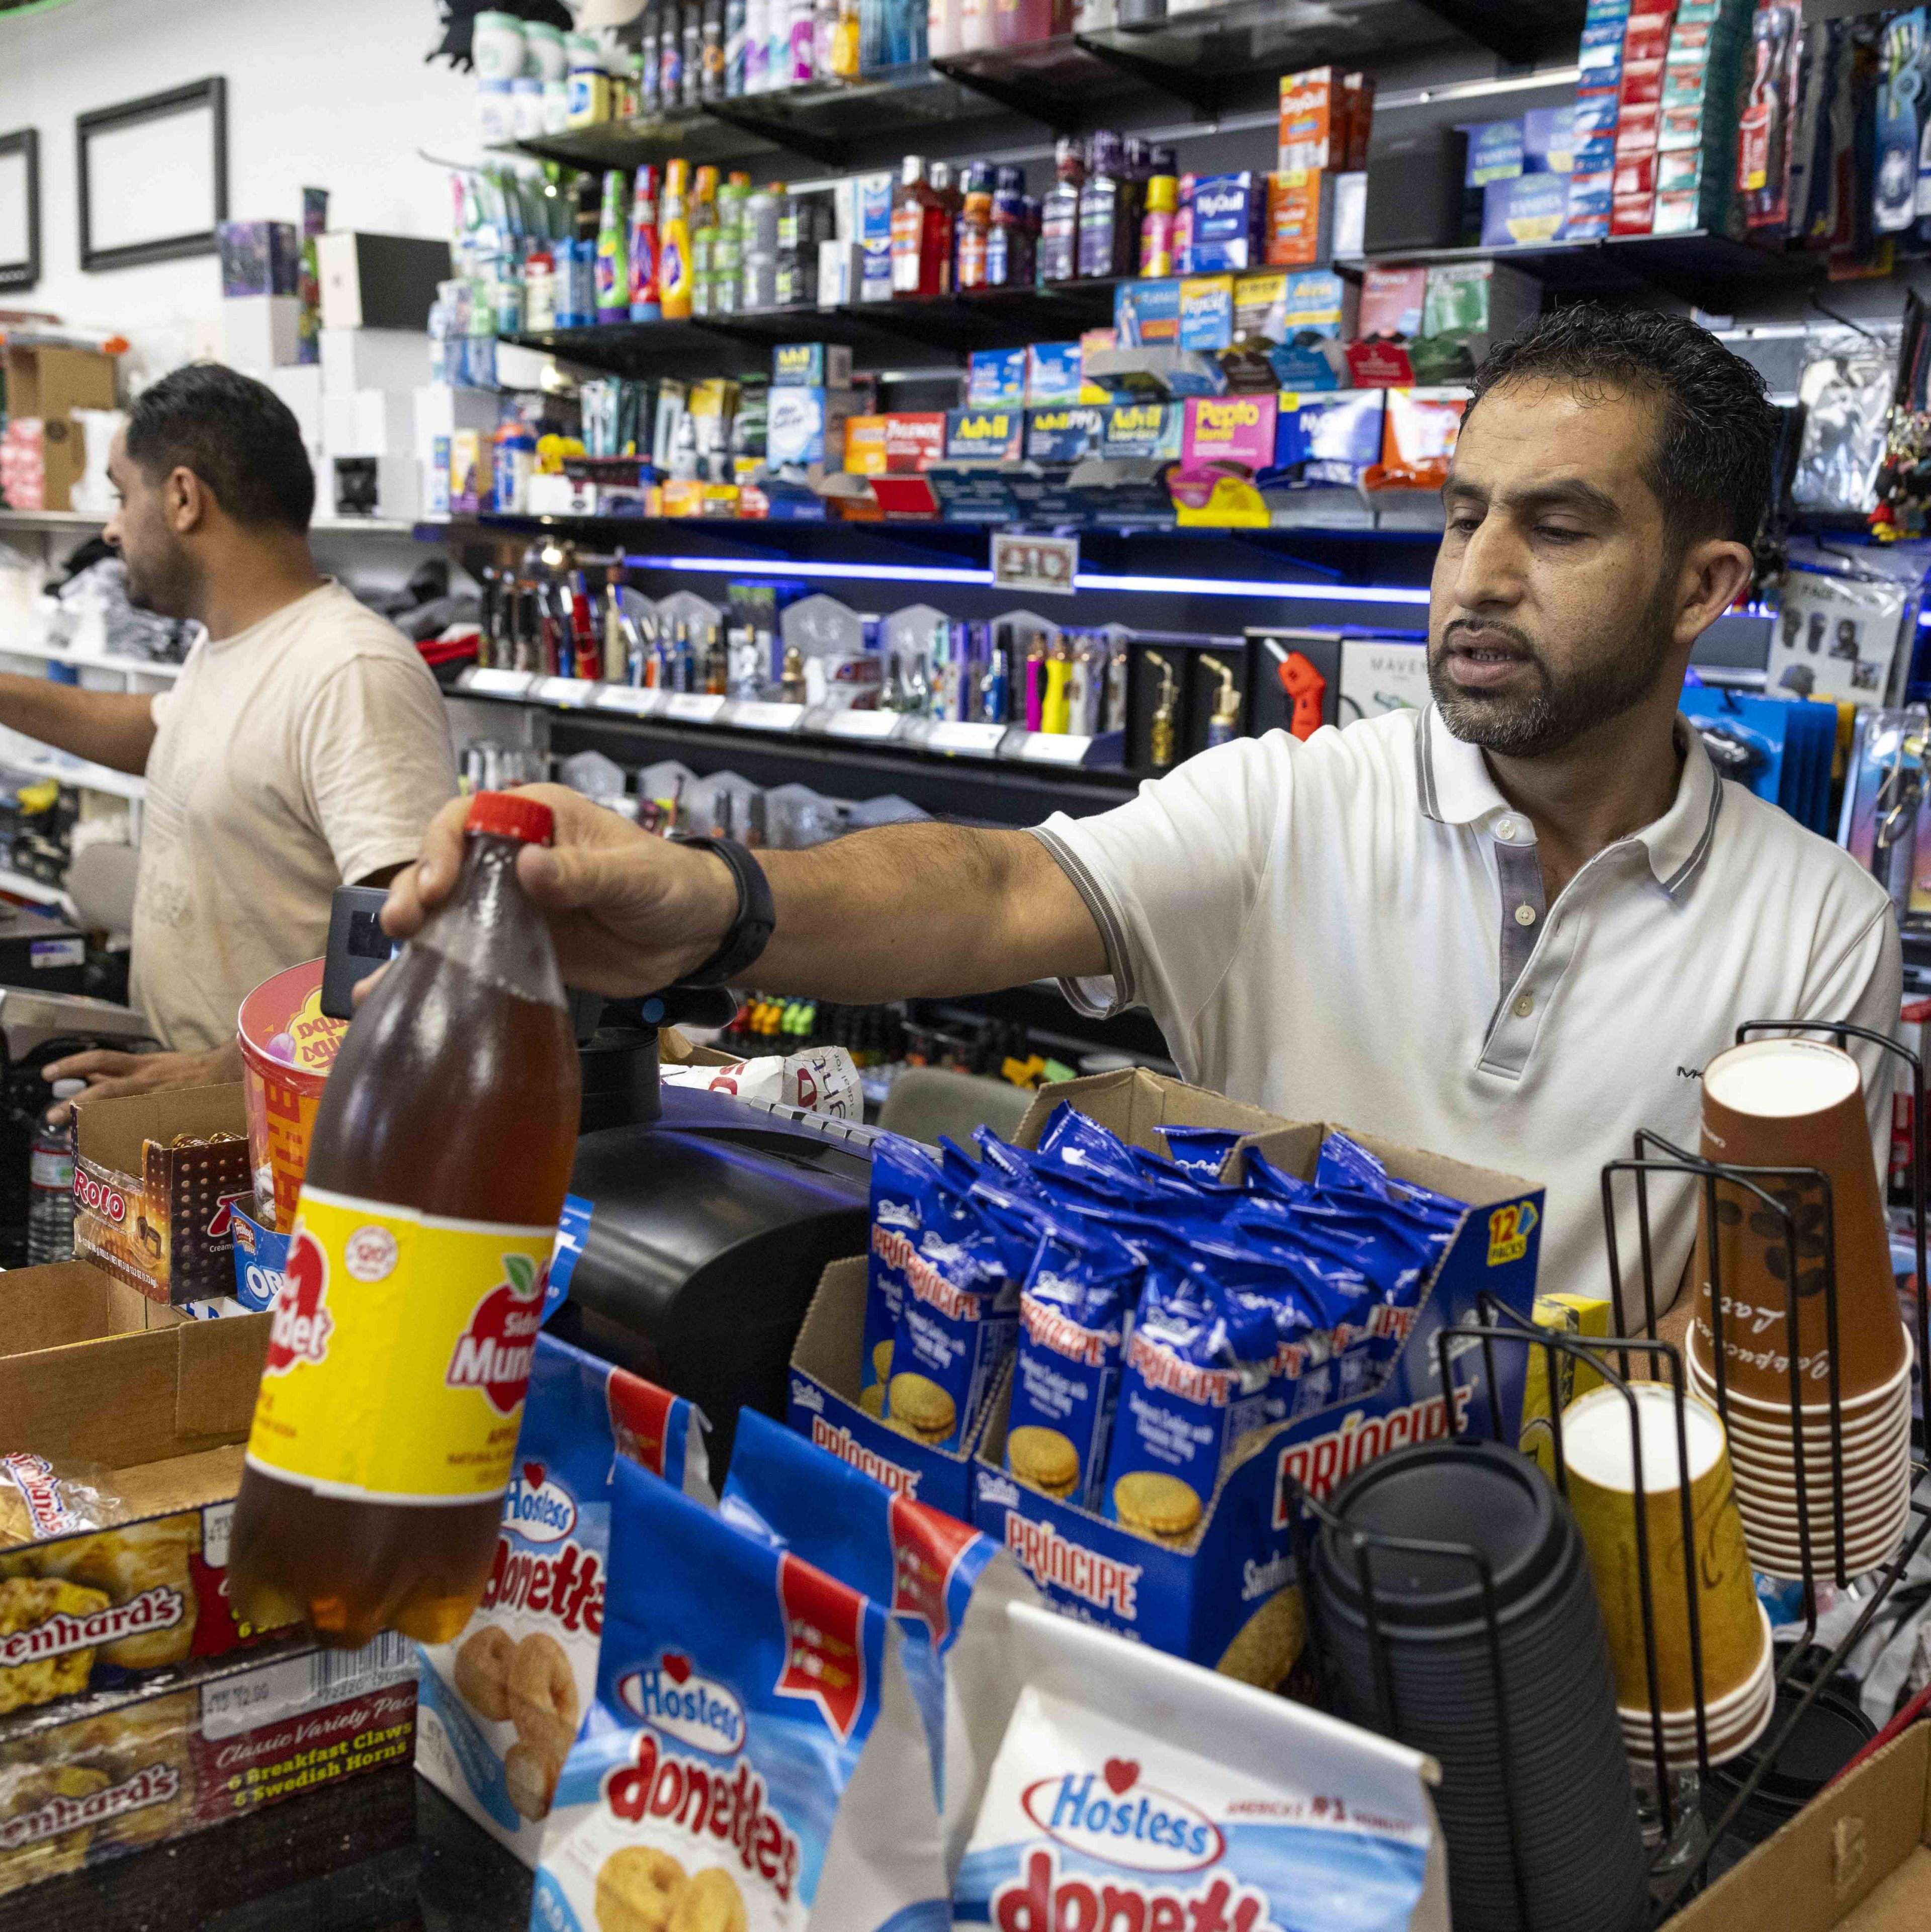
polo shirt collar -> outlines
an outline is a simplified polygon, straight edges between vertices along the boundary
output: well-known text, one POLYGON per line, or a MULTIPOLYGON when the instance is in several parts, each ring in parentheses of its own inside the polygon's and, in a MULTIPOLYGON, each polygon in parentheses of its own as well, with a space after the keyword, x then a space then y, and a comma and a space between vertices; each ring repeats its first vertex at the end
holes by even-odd
MULTIPOLYGON (((1676 897, 1691 884, 1708 860, 1722 802, 1723 787, 1699 735, 1679 713, 1673 728, 1683 763, 1675 798, 1663 816, 1630 836, 1644 848, 1654 877, 1666 892, 1676 897)), ((1432 702, 1423 710, 1415 734, 1418 799, 1424 817, 1435 823, 1466 826, 1513 809, 1497 788, 1480 748, 1453 736, 1432 702)))

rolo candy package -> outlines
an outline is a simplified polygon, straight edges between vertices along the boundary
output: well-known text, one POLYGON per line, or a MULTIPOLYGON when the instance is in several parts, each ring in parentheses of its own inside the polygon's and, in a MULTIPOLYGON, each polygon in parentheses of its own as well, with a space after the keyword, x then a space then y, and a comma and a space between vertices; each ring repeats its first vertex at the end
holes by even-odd
POLYGON ((1447 1932, 1446 1858, 1424 1780, 1430 1763, 1422 1754, 1266 1692, 1081 1623, 1020 1603, 1007 1611, 1013 1702, 953 1898, 954 1924, 1013 1932, 1447 1932))
POLYGON ((931 1754, 934 1797, 940 1810, 949 1876, 964 1852, 1003 1728, 1003 1708, 1011 1702, 1003 1608, 1011 1601, 1038 1602, 1037 1593, 1009 1554, 955 1518, 898 1494, 778 1424, 748 1408, 741 1415, 721 1510, 727 1521, 771 1539, 888 1608, 903 1638, 903 1660, 931 1754))
POLYGON ((627 1463, 615 1469, 610 1594, 595 1699, 562 1774, 545 1836, 531 1912, 535 1932, 946 1932, 952 1922, 928 1746, 901 1657, 901 1637, 886 1607, 762 1536, 748 1533, 627 1463))
POLYGON ((697 1413, 689 1403, 543 1333, 538 1335, 512 1480, 505 1495, 495 1563, 478 1610, 456 1640, 421 1649, 418 1768, 471 1816, 533 1868, 561 1768, 594 1694, 610 1559, 612 1473, 620 1459, 664 1483, 707 1498, 710 1492, 697 1413))

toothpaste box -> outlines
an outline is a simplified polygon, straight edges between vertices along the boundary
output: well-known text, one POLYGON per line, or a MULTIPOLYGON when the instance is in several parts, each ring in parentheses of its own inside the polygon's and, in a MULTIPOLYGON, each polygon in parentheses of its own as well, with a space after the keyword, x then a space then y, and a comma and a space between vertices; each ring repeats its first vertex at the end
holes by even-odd
POLYGON ((1015 406, 986 409, 967 408, 947 412, 944 454, 948 461, 1012 459, 1019 456, 1024 424, 1023 412, 1015 406))
POLYGON ((1114 332, 1119 347, 1129 347, 1177 344, 1179 339, 1182 284, 1175 279, 1121 282, 1115 290, 1114 332))
POLYGON ((1189 277, 1179 284, 1178 346, 1183 349, 1213 352, 1228 348, 1234 334, 1234 278, 1229 274, 1189 277))
MULTIPOLYGON (((974 1519, 977 1526, 1012 1552, 1056 1609, 1269 1689, 1281 1682, 1300 1649, 1303 1631, 1288 1528, 1292 1479, 1321 1499, 1364 1462, 1403 1445, 1465 1432, 1488 1434, 1493 1414, 1504 1440, 1516 1439, 1528 1349, 1467 1346, 1449 1363, 1450 1386, 1443 1387, 1434 1337, 1445 1325, 1481 1319, 1484 1295, 1530 1320, 1544 1200, 1541 1185, 1345 1130, 1383 1160, 1392 1175, 1432 1187, 1470 1204, 1414 1310, 1399 1312, 1399 1352, 1378 1384, 1254 1434, 1220 1480, 1201 1522, 1183 1540, 1139 1532, 1018 1481, 1003 1468, 1010 1385, 997 1397, 977 1445, 974 1519)), ((1052 1108, 1064 1100, 1136 1144, 1162 1152, 1167 1124, 1235 1127, 1244 1135, 1228 1158, 1231 1177, 1251 1147, 1284 1171, 1311 1177, 1327 1124, 1278 1124, 1255 1109, 1138 1069, 1065 1083, 1035 1103, 1014 1138, 1033 1144, 1052 1108)))
POLYGON ((857 394, 850 389, 775 386, 770 392, 766 436, 767 462, 774 467, 786 465, 838 468, 843 466, 844 426, 849 418, 859 412, 857 394))
POLYGON ((1277 398, 1273 394, 1189 398, 1184 404, 1183 461, 1189 466, 1214 464, 1236 466, 1253 475, 1272 466, 1275 453, 1277 398))
POLYGON ((1027 352, 1024 348, 973 352, 970 356, 967 397, 967 406, 974 410, 995 409, 1004 406, 1023 406, 1026 400, 1027 352))
POLYGON ((1106 459, 1174 460, 1180 455, 1183 431, 1184 406, 1170 403, 1135 403, 1111 406, 1105 410, 1100 454, 1106 459))
POLYGON ((1030 410, 1026 416, 1024 454, 1030 461, 1051 464, 1072 464, 1098 453, 1103 441, 1106 410, 1101 406, 1076 404, 1030 410))
POLYGON ((1200 177, 1196 182, 1192 200, 1193 223, 1189 267, 1196 275, 1244 271, 1261 266, 1262 237, 1265 226, 1266 175, 1252 170, 1200 177))
POLYGON ((1030 406, 1073 404, 1081 400, 1082 359, 1081 344, 1076 342, 1033 344, 1024 352, 1026 361, 1024 400, 1030 406))
POLYGON ((814 342, 777 346, 773 352, 772 382, 774 387, 850 388, 852 362, 850 348, 844 345, 814 342))

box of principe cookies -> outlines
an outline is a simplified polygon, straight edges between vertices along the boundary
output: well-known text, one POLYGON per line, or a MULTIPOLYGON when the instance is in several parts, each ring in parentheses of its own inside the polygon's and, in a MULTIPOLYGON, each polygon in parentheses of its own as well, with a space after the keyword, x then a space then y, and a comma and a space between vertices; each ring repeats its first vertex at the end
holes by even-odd
MULTIPOLYGON (((1443 1326, 1477 1316, 1478 1295, 1489 1294, 1526 1318, 1532 1307, 1543 1203, 1540 1185, 1351 1132, 1351 1141, 1378 1160, 1390 1180, 1420 1188, 1462 1208, 1409 1307, 1379 1311, 1393 1318, 1383 1366, 1340 1397, 1237 1435, 1201 1508, 1189 1493, 1186 1520, 1157 1526, 1149 1512, 1132 1523, 1027 1480, 1009 1466, 1006 1436, 1015 1385, 1009 1376, 995 1395, 975 1441, 973 1520, 1008 1550, 1059 1609, 1268 1688, 1286 1677, 1301 1648, 1302 1623, 1287 1522, 1289 1476, 1321 1498, 1372 1456, 1466 1426, 1486 1428, 1492 1394, 1510 1440, 1521 1409, 1524 1350, 1495 1351, 1497 1390, 1487 1389, 1483 1351, 1467 1349, 1453 1364, 1454 1389, 1441 1390, 1433 1337, 1443 1326)), ((1166 1127, 1220 1129, 1235 1136, 1219 1178, 1238 1183, 1249 1153, 1258 1154, 1276 1174, 1311 1180, 1332 1130, 1324 1124, 1291 1124, 1143 1070, 1126 1070, 1058 1086, 1042 1094, 1014 1138, 1021 1148, 1036 1145, 1053 1111, 1066 1102, 1129 1146, 1167 1156, 1166 1127)), ((1171 1477, 1128 1477, 1144 1490, 1180 1488, 1171 1477)))
POLYGON ((225 1581, 228 1534, 267 1335, 267 1317, 193 1321, 83 1260, 0 1274, 0 1893, 221 1822, 267 1802, 412 1757, 415 1743, 414 1646, 393 1637, 349 1655, 321 1655, 304 1636, 240 1624, 228 1610, 225 1581))

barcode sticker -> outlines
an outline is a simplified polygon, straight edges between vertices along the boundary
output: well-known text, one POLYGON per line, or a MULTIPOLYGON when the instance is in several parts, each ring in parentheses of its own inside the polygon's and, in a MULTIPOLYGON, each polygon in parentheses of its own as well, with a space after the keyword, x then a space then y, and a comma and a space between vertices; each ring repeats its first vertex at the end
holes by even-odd
POLYGON ((416 1648, 410 1640, 394 1633, 383 1633, 359 1651, 320 1651, 202 1688, 202 1733, 211 1741, 235 1736, 319 1708, 355 1698, 413 1676, 417 1668, 416 1648))

